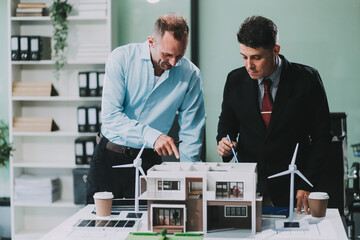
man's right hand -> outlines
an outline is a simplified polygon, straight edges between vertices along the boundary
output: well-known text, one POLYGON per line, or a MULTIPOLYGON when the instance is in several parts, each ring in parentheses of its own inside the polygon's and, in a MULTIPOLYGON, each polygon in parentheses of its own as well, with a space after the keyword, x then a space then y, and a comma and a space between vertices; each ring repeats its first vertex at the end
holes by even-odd
POLYGON ((234 147, 235 151, 237 148, 237 142, 231 141, 233 142, 227 141, 229 140, 225 137, 221 139, 221 140, 218 144, 217 148, 217 152, 220 156, 225 157, 233 154, 231 148, 232 147, 234 147))
POLYGON ((180 158, 178 150, 173 139, 170 137, 164 134, 161 134, 155 142, 154 145, 154 149, 160 156, 165 155, 163 156, 172 155, 176 155, 174 156, 178 159, 180 158))

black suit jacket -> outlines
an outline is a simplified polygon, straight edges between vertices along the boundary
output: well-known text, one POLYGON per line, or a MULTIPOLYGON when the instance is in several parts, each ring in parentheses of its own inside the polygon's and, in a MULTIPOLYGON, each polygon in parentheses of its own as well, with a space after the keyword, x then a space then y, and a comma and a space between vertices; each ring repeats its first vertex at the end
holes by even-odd
MULTIPOLYGON (((280 55, 283 65, 278 88, 268 129, 266 127, 261 116, 259 107, 258 86, 257 80, 251 79, 244 67, 236 69, 228 74, 223 96, 222 111, 219 119, 217 141, 229 134, 232 140, 237 139, 238 145, 237 154, 240 162, 257 162, 258 180, 258 193, 270 195, 275 205, 288 205, 289 197, 289 175, 271 179, 267 176, 287 170, 292 158, 296 143, 300 143, 296 161, 297 168, 315 185, 314 189, 309 186, 299 177, 295 177, 296 183, 296 188, 314 192, 323 164, 326 164, 326 156, 331 143, 330 126, 330 115, 325 91, 319 73, 313 68, 304 65, 288 62, 284 57, 280 55)), ((231 160, 233 156, 222 159, 226 162, 231 160)))

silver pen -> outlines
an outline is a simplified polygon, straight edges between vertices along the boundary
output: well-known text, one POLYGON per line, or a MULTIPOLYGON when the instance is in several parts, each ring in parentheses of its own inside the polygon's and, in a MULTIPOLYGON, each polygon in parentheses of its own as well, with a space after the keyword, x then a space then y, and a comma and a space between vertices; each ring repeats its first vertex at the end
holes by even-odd
MULTIPOLYGON (((235 151, 233 147, 231 147, 233 154, 235 158, 235 162, 238 163, 238 161, 235 151)), ((230 143, 232 143, 232 142, 228 134, 227 133, 227 138, 230 143)))

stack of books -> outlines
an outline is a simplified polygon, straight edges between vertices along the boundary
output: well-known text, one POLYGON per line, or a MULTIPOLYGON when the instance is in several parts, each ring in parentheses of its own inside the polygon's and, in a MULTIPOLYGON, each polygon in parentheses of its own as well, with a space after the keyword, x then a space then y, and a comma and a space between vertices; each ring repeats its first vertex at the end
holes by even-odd
POLYGON ((35 203, 48 204, 60 199, 61 191, 61 183, 59 178, 55 177, 40 177, 27 174, 23 174, 16 178, 15 177, 14 196, 14 201, 24 203, 35 203))
POLYGON ((105 17, 107 14, 107 0, 79 0, 79 16, 99 17, 105 17))
POLYGON ((44 3, 18 3, 16 10, 16 16, 19 17, 26 17, 41 16, 45 16, 45 12, 46 4, 44 3))

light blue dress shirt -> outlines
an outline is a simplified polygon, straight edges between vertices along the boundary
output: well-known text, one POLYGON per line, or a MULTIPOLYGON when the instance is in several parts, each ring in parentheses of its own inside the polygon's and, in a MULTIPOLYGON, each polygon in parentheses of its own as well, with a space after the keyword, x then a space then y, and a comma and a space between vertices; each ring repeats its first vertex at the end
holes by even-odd
POLYGON ((201 76, 199 69, 184 56, 171 70, 165 70, 156 82, 153 65, 150 57, 149 42, 140 43, 134 43, 116 48, 109 56, 106 62, 102 101, 102 123, 101 132, 110 141, 117 144, 140 149, 145 142, 147 148, 153 148, 154 143, 161 134, 168 134, 177 112, 180 126, 179 138, 183 141, 179 146, 180 161, 199 161, 204 137, 205 115, 201 76))

